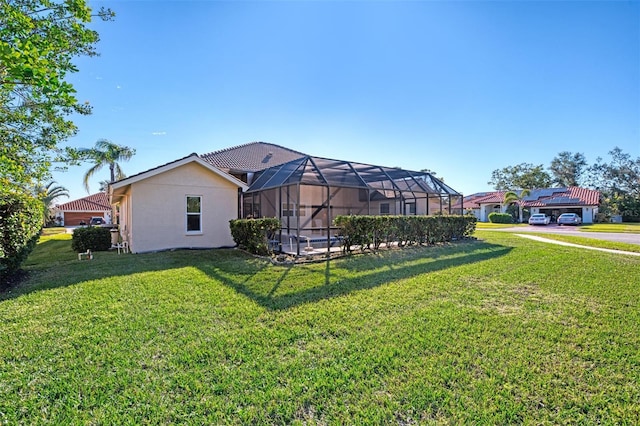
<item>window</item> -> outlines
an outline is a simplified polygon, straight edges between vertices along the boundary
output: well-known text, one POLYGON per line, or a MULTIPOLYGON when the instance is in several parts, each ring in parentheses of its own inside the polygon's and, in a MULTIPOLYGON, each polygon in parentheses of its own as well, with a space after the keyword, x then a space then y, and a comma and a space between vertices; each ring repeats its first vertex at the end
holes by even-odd
POLYGON ((380 214, 383 215, 390 214, 390 204, 388 203, 381 203, 380 206, 380 214))
POLYGON ((202 232, 201 221, 201 196, 186 196, 186 229, 187 233, 198 233, 202 232))
POLYGON ((409 215, 416 215, 416 203, 406 203, 406 214, 409 215))
MULTIPOLYGON (((294 203, 288 204, 283 202, 282 207, 282 216, 285 217, 294 217, 297 215, 296 208, 296 204, 294 203)), ((299 205, 299 214, 302 218, 302 216, 306 216, 306 205, 299 205)))

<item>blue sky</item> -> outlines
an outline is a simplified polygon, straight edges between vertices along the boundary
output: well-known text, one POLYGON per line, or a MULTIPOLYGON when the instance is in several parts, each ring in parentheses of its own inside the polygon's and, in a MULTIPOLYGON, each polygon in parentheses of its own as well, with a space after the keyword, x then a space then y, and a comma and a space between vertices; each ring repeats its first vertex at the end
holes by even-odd
MULTIPOLYGON (((111 7, 117 15, 113 22, 91 24, 100 34, 99 57, 77 59, 80 72, 69 78, 78 91, 78 99, 93 104, 93 115, 77 118, 78 135, 67 142, 74 147, 91 147, 100 137, 137 149, 136 157, 121 165, 129 176, 196 152, 201 154, 254 141, 271 142, 313 155, 416 170, 430 168, 449 185, 465 194, 490 190, 491 171, 524 162, 547 165, 560 151, 583 152, 590 164, 616 146, 635 157, 640 156, 640 1, 454 1, 365 2, 361 1, 174 1, 91 1, 92 8, 111 7)), ((57 182, 69 189, 72 200, 86 195, 81 179, 89 164, 53 174, 57 182)), ((99 181, 109 178, 106 168, 91 183, 91 192, 97 192, 99 181)))

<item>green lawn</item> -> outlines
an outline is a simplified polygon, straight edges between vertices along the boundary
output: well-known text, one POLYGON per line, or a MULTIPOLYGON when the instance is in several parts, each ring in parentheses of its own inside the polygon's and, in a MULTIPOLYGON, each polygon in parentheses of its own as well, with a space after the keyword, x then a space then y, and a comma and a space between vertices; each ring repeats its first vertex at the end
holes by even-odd
POLYGON ((626 233, 640 233, 640 223, 599 223, 597 224, 589 224, 580 226, 579 229, 586 232, 603 232, 626 233))
POLYGON ((478 231, 479 241, 434 248, 413 248, 355 256, 325 263, 278 267, 235 250, 181 251, 135 255, 98 252, 93 261, 79 261, 71 251, 68 234, 45 237, 28 261, 29 280, 0 300, 0 424, 400 424, 449 423, 500 424, 640 424, 640 258, 538 243, 506 233, 478 231))

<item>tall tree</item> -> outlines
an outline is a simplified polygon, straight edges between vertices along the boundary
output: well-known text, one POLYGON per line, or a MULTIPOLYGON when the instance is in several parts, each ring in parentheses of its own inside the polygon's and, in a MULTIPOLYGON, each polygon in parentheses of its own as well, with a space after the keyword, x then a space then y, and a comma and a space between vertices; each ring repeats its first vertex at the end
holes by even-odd
POLYGON ((551 186, 552 178, 544 169, 543 165, 539 165, 535 166, 528 163, 522 163, 515 166, 508 166, 502 169, 492 171, 491 180, 487 183, 493 186, 497 190, 504 190, 544 188, 551 186))
POLYGON ((93 148, 80 149, 80 153, 81 157, 93 162, 93 166, 85 173, 83 181, 85 188, 89 193, 89 181, 93 175, 103 167, 108 166, 110 170, 110 183, 123 178, 126 176, 120 167, 119 162, 124 161, 128 161, 135 153, 135 149, 129 147, 118 145, 106 139, 99 139, 93 148))
POLYGON ((518 207, 518 212, 519 222, 523 222, 523 212, 522 205, 525 197, 529 196, 531 192, 529 189, 523 189, 517 192, 513 191, 509 191, 504 194, 503 203, 506 204, 514 203, 518 207))
POLYGON ((620 214, 627 217, 640 218, 640 157, 634 159, 628 154, 623 152, 618 146, 608 153, 612 157, 609 163, 605 162, 602 158, 598 158, 595 163, 587 169, 588 182, 590 186, 599 190, 603 196, 604 206, 608 208, 610 214, 620 214))
POLYGON ((550 168, 554 183, 562 187, 579 186, 583 175, 587 167, 587 162, 583 153, 573 153, 565 151, 560 153, 551 161, 550 168))
POLYGON ((67 117, 73 114, 88 114, 92 111, 88 104, 77 102, 74 87, 66 81, 68 74, 79 71, 73 63, 75 57, 96 55, 95 46, 99 39, 98 33, 85 27, 96 15, 104 20, 113 19, 113 11, 102 8, 95 16, 84 0, 62 1, 38 0, 0 0, 0 185, 11 185, 25 188, 48 178, 51 162, 63 159, 68 161, 74 157, 74 150, 61 148, 61 143, 76 133, 76 126, 67 117))

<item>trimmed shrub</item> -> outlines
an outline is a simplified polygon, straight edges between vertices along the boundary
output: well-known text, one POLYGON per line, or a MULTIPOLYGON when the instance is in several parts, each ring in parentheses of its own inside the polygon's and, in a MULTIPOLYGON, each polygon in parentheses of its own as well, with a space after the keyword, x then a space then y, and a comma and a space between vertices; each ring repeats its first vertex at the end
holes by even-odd
POLYGON ((261 218, 259 219, 240 219, 230 220, 230 228, 233 239, 239 247, 248 251, 254 254, 263 255, 267 255, 273 252, 268 241, 273 238, 278 230, 280 230, 280 221, 276 218, 261 218))
POLYGON ((509 224, 513 223, 513 217, 511 214, 505 213, 501 213, 493 212, 488 215, 488 220, 492 223, 502 223, 509 224))
POLYGON ((358 246, 362 249, 378 249, 382 243, 388 244, 396 243, 400 246, 419 244, 430 244, 455 240, 471 236, 475 230, 477 219, 471 215, 462 216, 458 215, 418 216, 355 216, 337 216, 334 221, 335 226, 340 227, 340 233, 343 238, 343 251, 351 252, 353 246, 358 246))
POLYGON ((43 218, 42 202, 26 194, 0 190, 0 277, 5 277, 17 271, 36 245, 42 228, 43 218))
POLYGON ((101 227, 93 227, 81 227, 74 230, 72 238, 72 249, 78 253, 88 251, 86 250, 99 251, 107 251, 111 246, 111 233, 109 228, 101 227))

